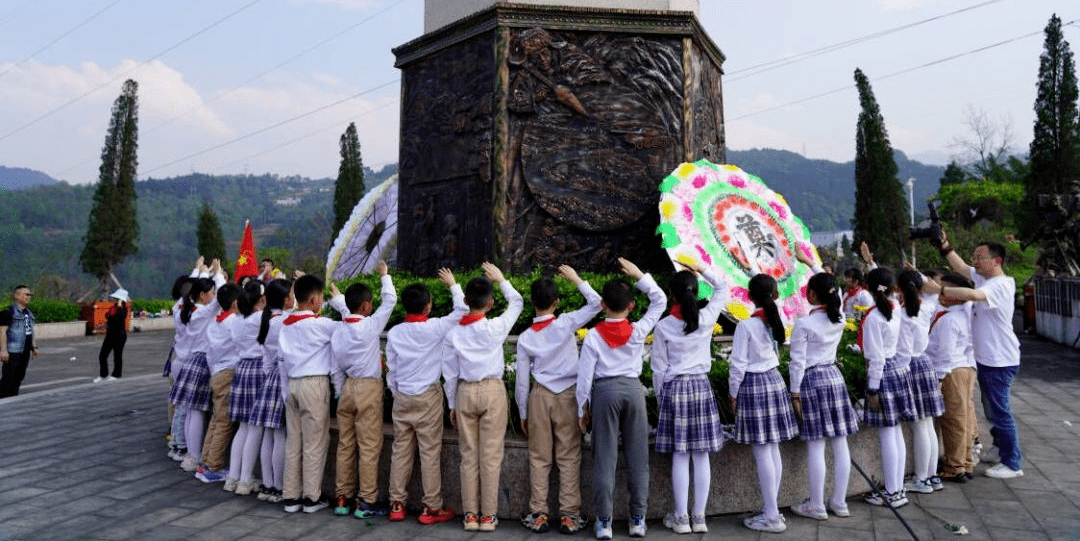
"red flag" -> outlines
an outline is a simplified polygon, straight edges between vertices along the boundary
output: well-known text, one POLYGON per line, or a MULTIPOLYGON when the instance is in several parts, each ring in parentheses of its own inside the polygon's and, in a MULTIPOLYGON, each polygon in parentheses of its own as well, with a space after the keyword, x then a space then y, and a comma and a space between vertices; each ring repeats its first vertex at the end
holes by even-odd
POLYGON ((243 276, 256 276, 259 274, 258 269, 258 261, 254 245, 252 227, 249 220, 245 226, 244 234, 236 265, 235 280, 238 284, 243 276))

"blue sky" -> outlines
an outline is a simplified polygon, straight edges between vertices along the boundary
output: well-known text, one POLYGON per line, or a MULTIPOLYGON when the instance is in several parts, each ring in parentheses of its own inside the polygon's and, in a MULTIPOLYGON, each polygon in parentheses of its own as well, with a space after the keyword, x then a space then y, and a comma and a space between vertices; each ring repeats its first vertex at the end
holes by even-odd
MULTIPOLYGON (((0 0, 0 165, 35 168, 73 183, 94 182, 111 105, 126 77, 140 81, 140 177, 162 177, 193 172, 334 176, 338 167, 337 139, 351 120, 359 127, 365 164, 377 167, 397 160, 399 78, 390 49, 423 34, 423 0, 0 0), (239 9, 232 17, 150 62, 145 62, 188 36, 239 9), (355 26, 337 38, 256 79, 252 79, 319 42, 355 26), (101 10, 105 11, 36 55, 37 51, 101 10), (27 128, 23 126, 83 95, 87 95, 27 128), (327 108, 274 128, 266 128, 322 107, 327 108), (265 130, 216 150, 203 151, 260 130, 265 130)), ((727 57, 724 98, 729 148, 785 148, 817 159, 852 160, 858 103, 852 84, 852 70, 860 66, 872 79, 1041 30, 1053 12, 1067 22, 1080 18, 1080 3, 1063 0, 999 0, 974 9, 751 76, 739 70, 984 3, 980 0, 736 0, 701 0, 700 20, 727 57), (846 86, 841 92, 763 113, 757 112, 846 86)), ((927 161, 942 162, 959 151, 950 142, 965 134, 965 109, 982 111, 996 123, 1011 126, 1014 146, 1025 151, 1031 137, 1036 78, 1042 34, 873 83, 895 147, 927 161)), ((1073 25, 1064 34, 1074 45, 1080 33, 1073 25)))

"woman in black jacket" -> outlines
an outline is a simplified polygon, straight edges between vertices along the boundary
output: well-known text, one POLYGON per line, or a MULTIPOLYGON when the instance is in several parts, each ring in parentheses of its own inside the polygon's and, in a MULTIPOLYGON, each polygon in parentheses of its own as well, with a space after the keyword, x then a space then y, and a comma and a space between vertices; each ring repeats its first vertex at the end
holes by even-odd
POLYGON ((99 355, 100 375, 92 381, 96 383, 104 380, 111 381, 120 378, 122 374, 123 352, 127 337, 127 330, 126 326, 130 303, 130 299, 127 291, 121 288, 112 293, 111 298, 117 299, 116 305, 110 308, 106 316, 106 334, 99 355), (110 376, 108 368, 108 356, 111 351, 114 355, 114 367, 110 376))

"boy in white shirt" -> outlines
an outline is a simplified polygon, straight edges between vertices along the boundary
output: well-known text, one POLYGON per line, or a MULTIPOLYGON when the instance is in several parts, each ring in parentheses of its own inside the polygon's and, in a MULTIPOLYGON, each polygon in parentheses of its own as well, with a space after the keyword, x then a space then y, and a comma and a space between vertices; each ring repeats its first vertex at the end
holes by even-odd
POLYGON ((426 286, 419 283, 409 285, 402 290, 401 298, 406 314, 404 322, 389 330, 386 348, 387 385, 393 397, 392 415, 394 430, 390 469, 389 492, 391 503, 389 521, 403 521, 406 515, 407 486, 411 477, 414 458, 419 447, 422 486, 424 491, 422 512, 418 518, 419 523, 428 525, 452 520, 456 514, 452 508, 443 508, 440 465, 443 433, 443 395, 439 383, 442 367, 436 356, 449 329, 460 321, 467 311, 462 290, 448 268, 438 270, 439 279, 450 289, 454 310, 443 318, 428 318, 432 307, 431 296, 426 286))
POLYGON ((548 484, 553 455, 558 463, 560 484, 559 501, 560 518, 559 529, 563 534, 574 534, 585 524, 580 515, 580 487, 581 435, 578 430, 576 413, 576 380, 578 368, 578 354, 575 332, 600 312, 601 296, 568 265, 559 267, 560 276, 576 285, 587 303, 580 309, 555 317, 560 301, 557 284, 547 276, 534 282, 531 287, 531 301, 536 311, 533 325, 518 337, 516 360, 516 398, 523 433, 529 438, 529 463, 531 483, 530 514, 522 519, 525 526, 534 532, 542 533, 550 530, 547 508, 548 484), (530 377, 536 381, 530 393, 530 377))
POLYGON ((340 390, 337 412, 339 432, 335 486, 336 497, 335 516, 345 516, 353 507, 355 517, 361 519, 386 514, 386 506, 376 506, 378 491, 378 464, 383 442, 383 388, 380 336, 387 324, 396 304, 397 296, 385 261, 379 261, 375 267, 381 281, 380 306, 373 314, 372 291, 364 283, 356 283, 347 288, 343 298, 350 313, 332 336, 331 346, 334 362, 332 378, 336 389, 340 390), (357 493, 357 472, 359 468, 359 490, 357 493))
POLYGON ((442 367, 451 422, 459 433, 462 506, 465 512, 464 527, 466 531, 494 531, 497 524, 498 491, 508 411, 506 390, 503 381, 505 363, 503 349, 505 340, 523 308, 523 299, 495 265, 486 262, 481 266, 486 276, 471 279, 465 290, 465 301, 470 311, 446 336, 443 342, 442 367), (500 316, 490 319, 485 317, 494 304, 493 287, 497 283, 507 301, 507 308, 500 316))
MULTIPOLYGON (((327 507, 327 503, 321 500, 321 488, 329 440, 329 425, 330 377, 333 367, 330 342, 340 323, 317 315, 323 308, 324 282, 313 275, 303 275, 294 282, 294 292, 298 309, 284 319, 280 333, 279 345, 285 371, 289 379, 289 390, 286 399, 286 456, 283 486, 284 510, 291 514, 302 509, 306 513, 314 513, 327 507)), ((332 284, 333 297, 329 304, 340 312, 347 313, 343 297, 332 284)))
POLYGON ((229 410, 229 400, 235 367, 239 360, 238 350, 233 337, 234 328, 243 322, 243 317, 234 315, 239 311, 236 304, 241 292, 239 286, 232 284, 224 284, 218 289, 217 296, 221 311, 209 325, 206 332, 206 338, 208 350, 208 361, 211 375, 210 384, 213 401, 213 409, 202 446, 203 463, 197 468, 195 476, 204 482, 211 483, 224 481, 226 453, 233 436, 235 425, 230 421, 229 410))
POLYGON ((639 379, 643 364, 642 356, 645 339, 666 309, 666 296, 654 279, 628 260, 619 258, 621 271, 636 281, 636 287, 647 295, 650 304, 644 316, 633 324, 626 319, 635 306, 630 285, 622 280, 611 280, 603 287, 602 304, 606 319, 588 332, 581 348, 577 386, 579 425, 582 432, 586 431, 591 410, 594 419, 592 444, 594 457, 593 482, 593 508, 596 515, 595 532, 597 539, 611 539, 612 502, 620 435, 625 447, 631 518, 629 532, 632 537, 644 537, 646 532, 645 517, 647 511, 649 476, 648 424, 645 406, 644 388, 639 379))

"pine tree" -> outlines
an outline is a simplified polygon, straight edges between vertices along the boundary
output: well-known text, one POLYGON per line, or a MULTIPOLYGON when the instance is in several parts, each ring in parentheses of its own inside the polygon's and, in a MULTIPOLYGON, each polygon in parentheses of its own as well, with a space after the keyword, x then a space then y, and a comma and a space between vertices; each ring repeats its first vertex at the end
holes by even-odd
POLYGON ((219 259, 226 267, 225 248, 225 242, 218 217, 208 203, 204 202, 200 211, 197 222, 197 245, 199 253, 206 259, 207 264, 214 259, 219 259))
MULTIPOLYGON (((1063 36, 1060 17, 1053 15, 1045 29, 1044 49, 1040 57, 1036 102, 1034 108, 1036 115, 1033 140, 1030 145, 1030 173, 1026 186, 1026 209, 1035 209, 1039 194, 1065 193, 1071 181, 1080 178, 1080 130, 1078 126, 1078 89, 1073 54, 1063 36)), ((1020 221, 1028 227, 1022 227, 1022 234, 1030 239, 1038 225, 1038 220, 1028 219, 1020 221)))
POLYGON ((856 69, 854 75, 859 95, 861 110, 857 123, 855 169, 856 197, 853 224, 854 234, 853 245, 857 246, 864 241, 870 245, 880 262, 886 264, 899 264, 908 232, 908 206, 901 183, 897 180, 898 169, 893 156, 893 150, 889 141, 884 121, 868 80, 861 70, 856 69))
POLYGON ((357 131, 354 123, 350 123, 339 142, 341 158, 338 177, 335 185, 334 202, 334 222, 331 237, 331 243, 336 237, 349 218, 353 209, 361 199, 365 191, 363 165, 357 131))
POLYGON ((956 161, 951 161, 946 168, 943 175, 939 180, 940 186, 944 187, 944 186, 963 183, 966 178, 965 170, 959 166, 956 161))
POLYGON ((136 202, 135 181, 137 172, 138 106, 137 92, 138 84, 133 80, 127 80, 124 84, 120 95, 113 103, 110 122, 102 152, 102 161, 99 171, 99 181, 95 190, 93 206, 88 217, 88 225, 80 258, 81 270, 98 277, 102 299, 107 297, 109 286, 109 279, 116 267, 128 256, 136 253, 139 228, 136 213, 136 202))

